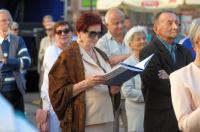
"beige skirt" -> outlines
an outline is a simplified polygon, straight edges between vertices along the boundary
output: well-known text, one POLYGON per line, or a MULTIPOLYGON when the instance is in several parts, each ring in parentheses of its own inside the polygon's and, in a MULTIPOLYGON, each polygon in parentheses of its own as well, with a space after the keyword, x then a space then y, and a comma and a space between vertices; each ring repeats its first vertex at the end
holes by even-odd
POLYGON ((85 132, 113 132, 113 122, 107 122, 109 123, 104 123, 100 124, 90 125, 85 127, 85 132))

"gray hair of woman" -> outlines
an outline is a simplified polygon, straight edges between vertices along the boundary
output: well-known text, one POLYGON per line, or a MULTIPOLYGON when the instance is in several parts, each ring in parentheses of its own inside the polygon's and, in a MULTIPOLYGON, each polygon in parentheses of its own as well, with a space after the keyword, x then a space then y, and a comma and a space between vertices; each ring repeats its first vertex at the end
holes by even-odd
POLYGON ((192 42, 192 46, 195 47, 195 39, 196 41, 199 37, 200 39, 200 18, 195 19, 193 20, 189 30, 189 37, 192 42))
POLYGON ((124 42, 129 48, 129 45, 133 38, 135 33, 142 32, 144 32, 146 37, 147 33, 146 27, 138 25, 139 26, 135 26, 130 29, 126 34, 124 38, 124 42))

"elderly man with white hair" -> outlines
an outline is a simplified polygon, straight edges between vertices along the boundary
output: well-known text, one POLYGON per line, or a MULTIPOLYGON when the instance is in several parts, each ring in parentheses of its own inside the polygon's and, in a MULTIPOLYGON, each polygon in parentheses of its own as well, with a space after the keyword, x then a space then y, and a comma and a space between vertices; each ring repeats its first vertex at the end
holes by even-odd
MULTIPOLYGON (((139 75, 137 75, 123 84, 122 88, 122 92, 125 98, 125 104, 126 112, 128 123, 128 132, 142 132, 144 131, 143 127, 144 113, 144 100, 141 89, 141 80, 139 75)), ((125 62, 128 64, 133 65, 137 64, 139 61, 139 54, 141 50, 146 44, 147 43, 146 38, 147 32, 145 28, 145 27, 140 26, 136 26, 132 28, 126 33, 125 38, 124 40, 126 45, 132 50, 132 54, 129 58, 124 61, 125 62)))
POLYGON ((29 68, 31 64, 31 60, 25 42, 19 37, 11 34, 9 31, 10 26, 12 22, 12 18, 9 11, 5 9, 0 9, 0 93, 11 103, 14 108, 14 109, 19 111, 24 112, 24 102, 23 95, 25 94, 26 86, 24 74, 24 70, 25 71, 29 68))

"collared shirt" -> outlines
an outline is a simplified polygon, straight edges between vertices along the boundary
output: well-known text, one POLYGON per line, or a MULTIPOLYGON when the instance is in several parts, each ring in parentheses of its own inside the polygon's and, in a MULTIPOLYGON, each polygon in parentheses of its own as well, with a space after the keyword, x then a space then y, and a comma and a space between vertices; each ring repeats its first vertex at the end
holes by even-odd
POLYGON ((115 55, 119 55, 128 54, 131 52, 129 48, 126 46, 124 42, 122 43, 117 42, 112 36, 110 33, 111 32, 107 32, 102 38, 100 38, 96 45, 96 47, 97 47, 105 52, 109 58, 110 57, 115 55))
POLYGON ((176 50, 177 46, 176 48, 176 43, 172 42, 174 43, 170 44, 168 43, 159 36, 157 36, 158 38, 165 47, 169 52, 172 58, 174 65, 176 62, 176 53, 175 55, 176 50))

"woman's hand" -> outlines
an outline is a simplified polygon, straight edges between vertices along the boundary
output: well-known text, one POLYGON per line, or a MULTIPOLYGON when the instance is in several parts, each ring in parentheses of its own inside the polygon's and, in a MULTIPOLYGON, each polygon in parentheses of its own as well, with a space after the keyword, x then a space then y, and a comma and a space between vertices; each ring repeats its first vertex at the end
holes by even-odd
POLYGON ((164 70, 159 70, 158 73, 159 71, 158 75, 160 79, 169 79, 169 77, 168 73, 164 70))
POLYGON ((93 87, 99 84, 103 84, 105 82, 105 78, 104 75, 97 75, 93 76, 84 80, 85 85, 88 89, 89 88, 93 87))
POLYGON ((112 95, 119 93, 121 88, 121 86, 111 86, 110 89, 111 94, 114 94, 112 95))
POLYGON ((81 92, 93 87, 99 84, 103 84, 105 82, 105 78, 104 75, 96 75, 91 77, 90 77, 78 83, 73 86, 73 96, 75 96, 81 92))

